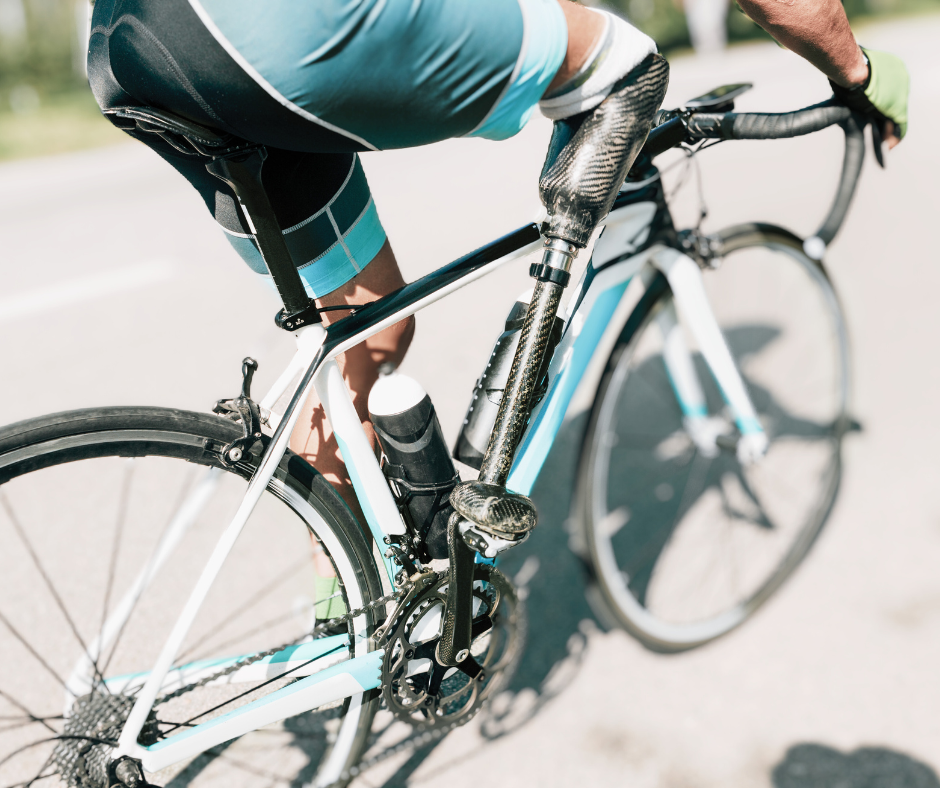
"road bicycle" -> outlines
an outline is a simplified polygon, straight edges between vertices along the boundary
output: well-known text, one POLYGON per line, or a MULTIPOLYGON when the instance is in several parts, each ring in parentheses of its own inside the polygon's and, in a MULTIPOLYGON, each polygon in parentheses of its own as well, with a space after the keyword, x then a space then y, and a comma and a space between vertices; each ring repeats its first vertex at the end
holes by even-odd
MULTIPOLYGON (((297 338, 298 353, 260 402, 251 398, 252 362, 245 360, 242 393, 206 414, 151 407, 100 408, 53 414, 0 429, 1 578, 0 785, 21 788, 51 780, 82 788, 232 784, 345 784, 358 773, 375 714, 382 704, 427 742, 464 722, 504 686, 523 645, 519 595, 486 555, 497 539, 485 540, 456 576, 455 562, 431 561, 362 429, 335 358, 355 344, 504 265, 538 252, 543 242, 539 225, 530 223, 377 301, 356 307, 326 329, 298 281, 260 180, 264 149, 152 108, 118 109, 121 123, 160 136, 234 184, 284 301, 277 322, 297 338), (331 486, 287 445, 301 405, 314 388, 325 407, 367 521, 369 537, 331 486), (310 598, 314 558, 326 556, 340 583, 335 600, 310 598), (468 645, 443 658, 441 645, 463 637, 449 606, 461 593, 468 645), (316 622, 316 604, 338 601, 344 613, 316 622)), ((840 305, 821 261, 849 209, 864 157, 864 119, 831 101, 786 114, 733 113, 734 100, 749 84, 719 89, 671 111, 661 113, 593 245, 590 261, 571 295, 506 485, 521 497, 530 493, 566 424, 584 427, 573 506, 574 544, 588 571, 591 601, 600 619, 623 627, 652 650, 679 651, 704 644, 740 626, 780 585, 809 551, 837 496, 842 438, 849 428, 849 349, 840 305), (769 223, 742 224, 714 234, 675 229, 655 156, 678 147, 690 156, 719 140, 791 138, 836 124, 846 133, 846 151, 836 199, 823 226, 808 240, 769 223)))

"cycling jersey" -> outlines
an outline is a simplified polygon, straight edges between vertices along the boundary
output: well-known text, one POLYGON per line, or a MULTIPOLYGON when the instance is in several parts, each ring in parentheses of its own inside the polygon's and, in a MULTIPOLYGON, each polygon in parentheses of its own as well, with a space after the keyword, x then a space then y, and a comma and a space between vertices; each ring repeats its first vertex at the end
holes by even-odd
MULTIPOLYGON (((311 295, 321 296, 349 281, 378 253, 386 239, 356 151, 416 146, 458 136, 506 139, 522 128, 564 59, 568 40, 564 17, 556 0, 324 0, 303 5, 290 0, 97 0, 94 8, 88 62, 90 84, 102 109, 143 105, 164 109, 264 145, 270 150, 262 176, 292 256, 311 295)), ((228 187, 154 135, 136 134, 185 175, 196 188, 236 249, 255 271, 268 275, 240 206, 228 187)))

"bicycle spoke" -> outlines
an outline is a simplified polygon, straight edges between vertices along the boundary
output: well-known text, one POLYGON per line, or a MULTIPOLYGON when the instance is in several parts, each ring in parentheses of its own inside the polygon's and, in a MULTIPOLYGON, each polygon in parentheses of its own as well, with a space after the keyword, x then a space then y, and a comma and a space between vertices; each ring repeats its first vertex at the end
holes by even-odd
POLYGON ((4 614, 0 611, 0 621, 13 635, 33 656, 58 683, 69 693, 69 690, 66 682, 46 661, 19 632, 9 621, 4 614))
POLYGON ((753 503, 762 519, 762 523, 754 521, 754 524, 759 525, 768 530, 777 530, 776 525, 767 512, 766 508, 761 501, 761 497, 748 480, 742 469, 737 469, 736 476, 745 493, 753 503))
MULTIPOLYGON (((30 556, 36 568, 54 599, 84 653, 91 663, 99 681, 104 684, 104 680, 98 668, 97 662, 92 656, 84 640, 81 636, 61 597, 55 588, 12 508, 4 492, 0 489, 0 503, 5 511, 19 537, 30 556)), ((13 631, 9 621, 3 616, 3 623, 13 631)), ((17 637, 23 642, 22 637, 17 637)))
MULTIPOLYGON (((149 572, 165 536, 180 512, 193 486, 198 469, 193 469, 185 478, 179 496, 170 516, 163 528, 153 553, 148 561, 145 571, 149 572)), ((133 602, 124 621, 116 634, 108 656, 101 669, 102 674, 106 674, 128 624, 139 601, 139 595, 133 602)))
MULTIPOLYGON (((4 733, 10 731, 24 728, 34 724, 44 724, 51 720, 60 720, 65 719, 60 715, 58 716, 39 718, 31 717, 18 718, 18 721, 0 728, 0 733, 4 733)), ((43 725, 53 732, 56 732, 51 726, 43 725)))
MULTIPOLYGON (((118 504, 117 518, 115 526, 115 534, 113 539, 107 579, 102 609, 101 622, 99 630, 98 643, 99 652, 102 647, 102 643, 114 580, 119 552, 122 540, 128 505, 128 498, 135 466, 133 459, 128 459, 125 473, 118 504)), ((101 657, 100 653, 96 656, 101 657)))
POLYGON ((5 691, 0 688, 0 697, 4 698, 9 703, 22 711, 26 717, 41 724, 53 733, 57 733, 52 727, 47 724, 46 720, 53 719, 61 719, 61 716, 57 717, 38 717, 30 712, 28 708, 5 691))
MULTIPOLYGON (((179 655, 178 660, 186 659, 211 638, 272 594, 282 585, 292 579, 300 571, 310 566, 310 559, 304 558, 285 572, 280 574, 277 578, 252 596, 251 601, 237 608, 232 614, 218 622, 215 626, 205 633, 193 644, 179 655)), ((224 645, 235 642, 243 636, 236 638, 230 638, 224 645)), ((278 622, 285 620, 291 616, 277 618, 278 622)), ((255 634, 260 630, 256 628, 247 634, 255 634)))
POLYGON ((5 786, 4 788, 29 788, 36 783, 49 778, 58 776, 59 772, 56 770, 44 775, 40 774, 28 781, 13 784, 9 786, 5 786))
MULTIPOLYGON (((287 621, 291 620, 294 616, 294 612, 288 612, 268 620, 254 628, 238 634, 238 635, 221 642, 216 645, 212 652, 206 652, 201 656, 187 656, 186 661, 195 661, 198 659, 208 658, 229 646, 243 642, 245 639, 277 626, 287 621)), ((174 664, 178 665, 182 664, 183 656, 177 658, 174 664)))
POLYGON ((43 776, 43 772, 53 763, 54 755, 50 755, 43 764, 32 779, 10 786, 5 787, 8 788, 28 788, 37 782, 58 775, 57 768, 43 776))
POLYGON ((0 766, 4 765, 18 755, 28 750, 41 745, 64 740, 81 740, 103 745, 110 747, 114 747, 119 743, 115 740, 107 740, 91 736, 68 735, 64 734, 34 741, 18 748, 0 760, 0 766))
POLYGON ((167 731, 163 732, 165 735, 180 727, 188 725, 203 717, 216 711, 246 696, 271 684, 279 681, 293 673, 311 664, 316 661, 346 648, 345 644, 336 647, 285 672, 235 696, 230 699, 196 715, 183 722, 175 723, 175 727, 171 728, 167 731))

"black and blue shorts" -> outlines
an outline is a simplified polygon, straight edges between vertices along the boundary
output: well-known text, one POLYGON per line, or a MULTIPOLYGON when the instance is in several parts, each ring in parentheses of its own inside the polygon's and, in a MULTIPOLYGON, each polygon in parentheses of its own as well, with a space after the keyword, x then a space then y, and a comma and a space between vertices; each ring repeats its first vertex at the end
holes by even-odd
MULTIPOLYGON (((567 27, 557 0, 146 0, 96 0, 88 56, 89 79, 101 109, 143 105, 164 109, 266 146, 269 152, 262 177, 291 253, 310 294, 319 297, 345 284, 376 256, 386 240, 357 152, 417 146, 463 135, 505 140, 523 127, 563 61, 567 45, 567 27)), ((256 273, 269 275, 236 198, 223 183, 152 135, 139 136, 192 182, 237 251, 256 273)))

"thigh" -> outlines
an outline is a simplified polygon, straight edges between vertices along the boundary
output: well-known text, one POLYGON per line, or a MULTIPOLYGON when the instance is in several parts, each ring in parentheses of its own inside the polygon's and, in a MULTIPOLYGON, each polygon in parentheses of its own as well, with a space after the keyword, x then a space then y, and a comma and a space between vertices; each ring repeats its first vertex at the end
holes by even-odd
MULTIPOLYGON (((326 0, 301 4, 288 0, 259 3, 242 0, 97 0, 93 15, 88 64, 91 86, 102 109, 134 105, 162 108, 266 146, 269 152, 263 178, 288 246, 311 295, 319 297, 349 283, 377 254, 387 240, 355 150, 415 145, 468 133, 500 138, 518 131, 560 64, 568 35, 557 0, 361 0, 355 3, 326 0)), ((232 244, 253 270, 268 275, 240 206, 227 186, 207 173, 202 162, 187 158, 152 134, 138 135, 194 184, 232 244)))
MULTIPOLYGON (((292 114, 268 95, 216 42, 185 0, 99 0, 95 6, 89 48, 89 76, 96 98, 104 111, 122 106, 150 106, 165 109, 195 121, 266 145, 268 155, 263 170, 263 181, 293 259, 310 294, 319 297, 347 283, 376 256, 386 240, 361 164, 349 140, 292 114)), ((133 134, 175 167, 195 187, 236 251, 253 270, 267 278, 268 273, 242 209, 229 186, 207 172, 202 158, 184 155, 155 134, 133 134)))
POLYGON ((233 0, 98 0, 94 12, 90 68, 97 76, 91 81, 101 104, 126 94, 159 107, 171 102, 175 110, 195 120, 270 146, 301 151, 373 150, 414 146, 482 131, 496 117, 511 112, 513 123, 500 116, 499 133, 482 136, 505 137, 521 128, 563 60, 568 30, 557 0, 323 0, 317 2, 233 0), (106 81, 114 95, 104 96, 106 81))

